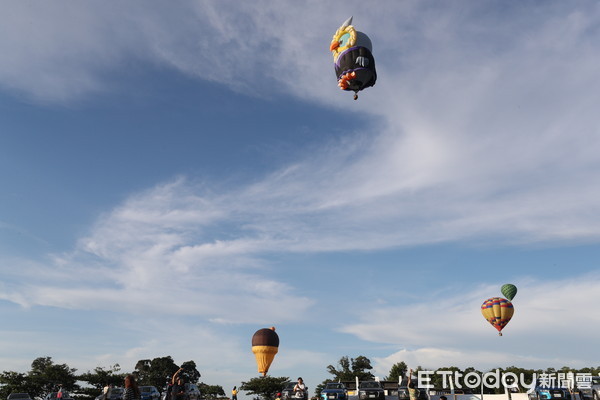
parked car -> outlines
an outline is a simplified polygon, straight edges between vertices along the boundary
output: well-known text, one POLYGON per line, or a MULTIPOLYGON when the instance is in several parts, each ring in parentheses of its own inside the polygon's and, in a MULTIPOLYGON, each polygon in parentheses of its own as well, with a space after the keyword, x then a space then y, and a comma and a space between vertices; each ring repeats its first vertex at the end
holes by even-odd
POLYGON ((297 382, 288 382, 282 391, 282 397, 281 395, 282 400, 299 399, 308 399, 308 387, 305 386, 305 390, 302 394, 294 392, 294 387, 296 386, 297 382))
MULTIPOLYGON (((44 397, 44 400, 56 400, 58 399, 57 394, 58 396, 58 392, 51 392, 44 397)), ((73 398, 72 397, 68 392, 64 391, 62 391, 62 396, 61 398, 65 400, 70 400, 73 398)))
POLYGON ((325 387, 321 392, 321 397, 322 395, 323 400, 347 400, 348 398, 347 389, 343 383, 327 383, 325 387))
POLYGON ((541 384, 539 380, 534 388, 528 395, 530 400, 571 400, 571 394, 568 388, 564 387, 554 386, 549 386, 541 384))
POLYGON ((160 398, 160 393, 155 386, 139 386, 141 396, 141 400, 159 400, 160 398))
POLYGON ((32 400, 29 394, 27 393, 12 393, 8 395, 7 400, 32 400))
POLYGON ((201 398, 201 393, 197 385, 188 383, 185 383, 185 400, 200 400, 201 398))
POLYGON ((380 382, 374 381, 359 382, 358 394, 360 400, 374 399, 379 400, 385 400, 385 395, 384 390, 380 382))
MULTIPOLYGON (((202 398, 200 390, 196 384, 184 383, 184 400, 199 400, 202 398)), ((167 400, 167 395, 169 395, 169 400, 173 400, 173 396, 170 391, 172 390, 169 384, 163 391, 159 398, 159 399, 163 400, 167 400)))
POLYGON ((123 399, 124 389, 119 387, 115 387, 113 388, 109 388, 107 393, 106 396, 102 394, 96 397, 95 400, 121 400, 123 399))
POLYGON ((580 394, 583 400, 600 400, 600 376, 591 376, 591 380, 589 388, 579 388, 580 394))

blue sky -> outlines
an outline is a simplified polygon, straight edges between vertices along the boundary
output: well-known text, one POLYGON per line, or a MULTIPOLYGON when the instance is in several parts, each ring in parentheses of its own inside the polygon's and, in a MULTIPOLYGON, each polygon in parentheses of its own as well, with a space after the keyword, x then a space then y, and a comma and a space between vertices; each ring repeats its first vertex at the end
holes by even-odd
POLYGON ((249 340, 256 329, 276 325, 282 345, 270 372, 274 376, 304 377, 311 389, 327 377, 326 367, 346 355, 370 357, 378 376, 385 376, 396 361, 431 368, 453 365, 483 369, 513 365, 527 367, 598 366, 599 354, 593 345, 600 319, 592 307, 600 301, 600 189, 600 137, 597 123, 600 7, 594 2, 421 2, 250 2, 214 1, 87 3, 20 1, 5 4, 0 19, 0 177, 0 311, 5 322, 0 330, 0 364, 3 370, 27 371, 34 357, 49 356, 82 372, 119 363, 128 372, 137 360, 172 355, 177 363, 194 359, 206 382, 228 388, 257 375, 249 340), (377 85, 361 93, 358 101, 337 88, 328 47, 334 31, 352 14, 356 28, 371 36, 378 73, 377 85), (479 305, 509 281, 519 287, 513 319, 500 339, 479 313, 479 305))

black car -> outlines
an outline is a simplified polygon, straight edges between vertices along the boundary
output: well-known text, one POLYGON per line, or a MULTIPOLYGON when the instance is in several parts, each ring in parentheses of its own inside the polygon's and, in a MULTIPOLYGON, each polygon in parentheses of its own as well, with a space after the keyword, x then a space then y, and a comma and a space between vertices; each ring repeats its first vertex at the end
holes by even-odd
POLYGON ((10 395, 9 393, 7 400, 31 400, 31 398, 29 394, 27 393, 11 393, 10 395))
POLYGON ((378 400, 385 400, 385 395, 384 390, 380 382, 374 381, 367 381, 365 382, 360 382, 358 390, 359 400, 371 400, 373 399, 378 400))
POLYGON ((327 383, 325 387, 321 392, 321 396, 323 400, 348 400, 347 389, 343 383, 327 383))

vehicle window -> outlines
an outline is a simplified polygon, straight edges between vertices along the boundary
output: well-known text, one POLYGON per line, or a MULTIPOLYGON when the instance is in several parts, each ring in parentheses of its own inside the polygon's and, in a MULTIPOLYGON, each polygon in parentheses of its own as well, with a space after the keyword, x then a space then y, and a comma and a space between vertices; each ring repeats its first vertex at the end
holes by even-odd
POLYGON ((361 387, 366 388, 377 388, 379 387, 377 383, 375 382, 367 382, 361 385, 363 386, 361 387))

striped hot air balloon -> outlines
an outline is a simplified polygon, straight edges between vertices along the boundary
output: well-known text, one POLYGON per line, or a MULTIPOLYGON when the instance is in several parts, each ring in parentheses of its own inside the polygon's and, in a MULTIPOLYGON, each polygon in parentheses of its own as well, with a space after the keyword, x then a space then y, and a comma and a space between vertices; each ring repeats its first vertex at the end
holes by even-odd
POLYGON ((268 370, 278 351, 279 341, 279 337, 275 331, 275 327, 271 327, 270 329, 264 328, 255 332, 252 338, 252 350, 255 356, 258 369, 258 372, 266 376, 268 370))
POLYGON ((512 301, 515 296, 516 296, 517 292, 517 288, 515 285, 511 284, 504 284, 501 288, 501 292, 508 300, 512 301))
POLYGON ((502 336, 502 329, 506 326, 513 316, 514 310, 513 304, 509 300, 498 297, 493 297, 484 301, 481 307, 482 314, 487 321, 498 330, 500 336, 502 336))

